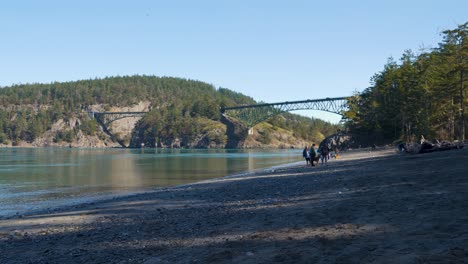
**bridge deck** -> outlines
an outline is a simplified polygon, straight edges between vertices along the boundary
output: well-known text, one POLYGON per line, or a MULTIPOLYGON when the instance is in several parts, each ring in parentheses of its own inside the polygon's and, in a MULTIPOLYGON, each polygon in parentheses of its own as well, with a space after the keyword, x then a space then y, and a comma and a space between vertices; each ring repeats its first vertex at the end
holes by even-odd
POLYGON ((244 105, 231 107, 227 107, 221 108, 221 112, 224 113, 224 111, 228 110, 232 110, 248 108, 256 108, 261 107, 278 106, 283 105, 298 104, 311 103, 320 102, 337 101, 341 100, 345 100, 349 97, 334 97, 334 98, 314 99, 303 100, 297 101, 290 101, 274 103, 268 103, 249 105, 244 105))
POLYGON ((275 103, 267 103, 251 105, 246 105, 230 107, 225 107, 220 109, 221 113, 226 116, 236 119, 240 121, 250 128, 261 122, 262 122, 273 116, 286 112, 297 110, 303 110, 307 109, 324 111, 340 115, 347 109, 347 101, 348 97, 334 97, 336 98, 313 99, 297 101, 290 101, 275 103))

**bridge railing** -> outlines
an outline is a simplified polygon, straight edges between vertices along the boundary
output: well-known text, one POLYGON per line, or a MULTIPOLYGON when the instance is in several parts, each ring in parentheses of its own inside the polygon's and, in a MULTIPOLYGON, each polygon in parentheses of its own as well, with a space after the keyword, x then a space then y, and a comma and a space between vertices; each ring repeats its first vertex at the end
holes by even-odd
POLYGON ((251 105, 247 105, 221 108, 220 110, 223 115, 234 118, 240 121, 250 128, 259 123, 266 120, 271 117, 285 112, 297 110, 303 110, 307 109, 325 111, 341 115, 347 108, 347 97, 336 97, 334 98, 315 99, 296 101, 290 101, 275 103, 266 103, 251 105))
POLYGON ((273 106, 273 107, 278 106, 288 105, 295 104, 302 104, 315 103, 332 101, 336 101, 347 100, 348 97, 336 97, 334 98, 314 99, 303 100, 299 101, 290 101, 275 103, 266 103, 250 105, 245 105, 230 107, 223 107, 221 108, 221 112, 223 113, 227 110, 232 110, 250 108, 268 107, 273 106))

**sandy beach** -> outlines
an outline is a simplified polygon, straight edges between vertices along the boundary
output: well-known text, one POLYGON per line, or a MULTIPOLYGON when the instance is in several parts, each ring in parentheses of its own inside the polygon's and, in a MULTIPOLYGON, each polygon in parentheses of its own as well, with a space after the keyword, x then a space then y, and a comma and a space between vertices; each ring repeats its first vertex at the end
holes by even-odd
POLYGON ((0 220, 0 263, 262 263, 468 263, 468 148, 423 154, 396 154, 394 149, 386 150, 349 152, 340 159, 319 167, 306 167, 305 164, 216 179, 193 184, 162 189, 152 192, 76 206, 53 211, 0 220))

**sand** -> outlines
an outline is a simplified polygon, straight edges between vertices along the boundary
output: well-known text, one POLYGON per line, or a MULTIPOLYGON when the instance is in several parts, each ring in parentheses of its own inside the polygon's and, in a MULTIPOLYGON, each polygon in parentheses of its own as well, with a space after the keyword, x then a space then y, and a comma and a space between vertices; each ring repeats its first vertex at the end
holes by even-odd
POLYGON ((362 151, 350 152, 324 166, 308 167, 303 165, 257 172, 253 174, 227 177, 194 184, 162 189, 154 192, 119 198, 47 212, 0 220, 0 263, 262 263, 468 263, 468 148, 464 149, 413 155, 398 154, 393 150, 362 151))

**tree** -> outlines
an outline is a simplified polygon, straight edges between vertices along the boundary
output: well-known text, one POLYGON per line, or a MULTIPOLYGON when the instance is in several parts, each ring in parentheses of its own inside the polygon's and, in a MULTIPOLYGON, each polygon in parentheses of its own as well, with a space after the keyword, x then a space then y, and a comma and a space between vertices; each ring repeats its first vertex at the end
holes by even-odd
POLYGON ((466 74, 465 74, 468 69, 468 22, 465 23, 458 26, 456 29, 443 31, 444 37, 444 42, 441 48, 447 57, 448 62, 453 65, 453 69, 452 73, 457 73, 459 80, 458 84, 459 90, 459 102, 460 106, 459 110, 460 120, 459 128, 460 130, 459 135, 462 142, 465 138, 465 106, 464 108, 465 100, 464 92, 465 87, 464 83, 465 83, 466 74))
POLYGON ((349 110, 346 114, 347 126, 353 134, 363 142, 371 140, 377 140, 386 143, 396 140, 410 140, 423 134, 427 136, 443 139, 454 139, 457 128, 460 140, 465 140, 465 103, 466 73, 468 65, 468 44, 466 40, 468 23, 464 23, 456 29, 443 31, 444 39, 438 48, 416 55, 409 50, 405 51, 398 64, 391 57, 382 71, 374 75, 371 81, 371 86, 349 100, 349 110), (459 122, 456 124, 457 114, 459 122))

